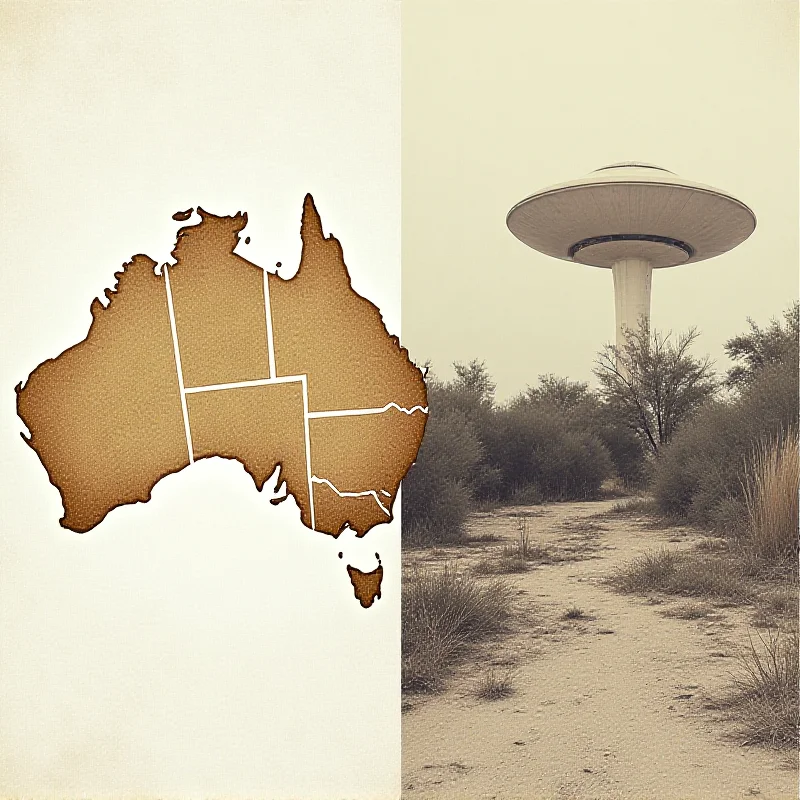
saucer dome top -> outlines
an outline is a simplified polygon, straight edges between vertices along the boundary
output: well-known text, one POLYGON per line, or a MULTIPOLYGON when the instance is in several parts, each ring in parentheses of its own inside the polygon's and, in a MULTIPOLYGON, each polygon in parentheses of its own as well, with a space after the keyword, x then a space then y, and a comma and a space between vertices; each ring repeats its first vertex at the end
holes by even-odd
POLYGON ((583 177, 543 189, 517 203, 507 215, 507 224, 512 233, 528 246, 553 257, 599 267, 608 267, 625 258, 644 258, 655 268, 695 262, 722 254, 744 241, 755 229, 756 217, 745 204, 726 192, 682 178, 665 168, 639 162, 624 162, 603 167, 583 177))

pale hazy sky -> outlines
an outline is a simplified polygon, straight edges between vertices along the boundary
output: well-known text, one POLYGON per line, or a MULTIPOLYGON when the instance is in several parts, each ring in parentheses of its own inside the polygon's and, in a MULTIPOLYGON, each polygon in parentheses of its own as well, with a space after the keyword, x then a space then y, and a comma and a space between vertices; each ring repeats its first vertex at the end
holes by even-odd
POLYGON ((437 374, 450 375, 452 360, 485 359, 503 400, 549 372, 589 381, 595 352, 615 335, 611 271, 551 259, 523 245, 505 228, 505 214, 514 203, 536 190, 622 160, 643 160, 732 193, 755 210, 759 225, 750 239, 728 254, 692 265, 653 272, 652 325, 678 331, 695 324, 702 333, 695 352, 710 354, 724 369, 723 341, 744 329, 747 315, 764 324, 798 296, 798 71, 797 2, 793 0, 627 0, 621 3, 604 0, 403 0, 403 339, 416 361, 432 360, 437 374))

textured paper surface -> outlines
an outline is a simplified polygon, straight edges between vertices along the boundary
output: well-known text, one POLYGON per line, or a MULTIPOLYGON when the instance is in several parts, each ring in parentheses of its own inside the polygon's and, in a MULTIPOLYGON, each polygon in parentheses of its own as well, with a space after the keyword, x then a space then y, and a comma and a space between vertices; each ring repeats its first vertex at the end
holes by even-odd
MULTIPOLYGON (((89 798, 284 797, 396 797, 400 790, 400 520, 373 528, 363 540, 348 531, 336 539, 305 528, 294 500, 271 506, 277 490, 271 477, 261 494, 237 461, 206 458, 158 483, 149 502, 117 507, 99 526, 81 535, 60 527, 61 501, 35 454, 22 439, 13 390, 34 367, 84 339, 92 321, 89 301, 113 288, 113 275, 138 252, 167 263, 182 223, 171 214, 197 206, 220 216, 247 210, 249 243, 239 242, 236 253, 287 278, 300 262, 299 214, 306 192, 324 209, 324 227, 341 241, 354 290, 378 306, 390 335, 399 335, 399 8, 395 2, 65 3, 11 1, 0 7, 0 102, 2 291, 0 389, 0 507, 0 796, 89 798), (356 599, 347 564, 369 575, 379 567, 385 570, 379 598, 366 610, 356 599)), ((174 409, 165 408, 152 423, 163 427, 162 448, 172 448, 174 409)), ((164 315, 154 307, 149 336, 156 337, 164 315)))

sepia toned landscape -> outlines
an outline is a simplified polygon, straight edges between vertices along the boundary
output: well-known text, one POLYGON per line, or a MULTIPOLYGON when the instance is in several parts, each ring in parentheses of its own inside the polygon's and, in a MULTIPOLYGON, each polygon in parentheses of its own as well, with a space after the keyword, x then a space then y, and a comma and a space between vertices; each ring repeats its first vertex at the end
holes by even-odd
POLYGON ((456 378, 442 382, 429 373, 430 420, 421 451, 404 484, 403 706, 404 797, 585 798, 786 798, 796 796, 798 732, 798 454, 797 421, 798 305, 794 304, 765 328, 752 323, 725 344, 733 365, 722 375, 694 352, 697 334, 669 337, 645 327, 628 333, 625 351, 608 344, 595 360, 597 387, 549 375, 511 400, 496 403, 492 378, 483 363, 456 364, 456 378))
POLYGON ((403 3, 403 339, 418 364, 428 361, 429 418, 422 447, 403 484, 403 797, 514 800, 716 800, 797 798, 798 781, 798 270, 800 46, 797 37, 798 4, 786 0, 721 4, 708 0, 531 2, 527 0, 408 0, 403 3))

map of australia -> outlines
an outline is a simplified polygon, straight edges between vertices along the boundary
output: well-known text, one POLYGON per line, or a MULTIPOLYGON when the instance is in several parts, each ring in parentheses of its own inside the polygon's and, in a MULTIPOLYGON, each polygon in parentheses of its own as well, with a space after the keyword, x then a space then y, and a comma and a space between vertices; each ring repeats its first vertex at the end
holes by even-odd
MULTIPOLYGON (((91 306, 92 322, 85 340, 38 366, 24 384, 17 385, 17 411, 30 433, 26 440, 37 454, 64 504, 61 526, 80 533, 92 530, 117 506, 148 501, 159 479, 213 456, 239 460, 260 491, 275 469, 298 505, 304 526, 336 537, 348 526, 360 537, 376 525, 390 520, 399 485, 415 458, 423 436, 428 411, 424 378, 396 337, 388 334, 378 308, 353 290, 339 240, 325 234, 311 195, 305 197, 301 226, 302 254, 299 269, 291 279, 283 279, 234 253, 248 215, 216 216, 197 208, 200 222, 179 229, 172 264, 160 267, 146 255, 137 255, 116 274, 115 289, 106 291, 107 306, 95 299, 91 306)), ((192 210, 174 215, 179 221, 190 218, 192 210)))

